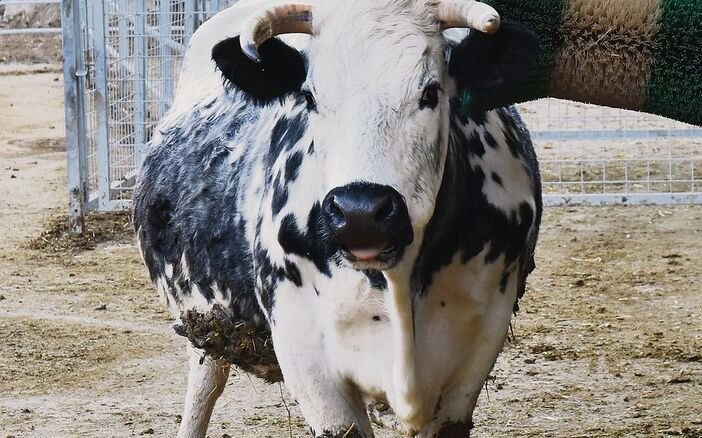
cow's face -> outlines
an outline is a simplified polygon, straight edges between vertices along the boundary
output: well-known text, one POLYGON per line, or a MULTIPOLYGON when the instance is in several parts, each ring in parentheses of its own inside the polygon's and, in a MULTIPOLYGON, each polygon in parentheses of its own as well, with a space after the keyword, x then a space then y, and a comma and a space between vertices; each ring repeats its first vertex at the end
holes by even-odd
POLYGON ((301 92, 308 102, 309 128, 315 144, 323 193, 322 212, 333 244, 337 245, 344 258, 356 268, 392 266, 402 255, 405 247, 421 234, 432 215, 441 180, 447 147, 448 97, 451 87, 445 77, 444 47, 438 26, 426 7, 403 13, 390 10, 383 4, 359 9, 356 2, 345 2, 327 10, 317 7, 315 15, 317 34, 311 41, 307 54, 309 67, 301 92))
POLYGON ((287 96, 305 102, 309 134, 313 141, 319 174, 322 235, 344 262, 357 269, 392 267, 402 258, 405 248, 420 237, 434 212, 435 203, 441 185, 448 146, 449 128, 449 99, 455 95, 455 82, 449 74, 445 57, 446 46, 433 2, 402 0, 384 2, 357 0, 336 2, 321 2, 314 8, 313 35, 303 55, 277 39, 269 39, 260 46, 260 63, 255 63, 238 51, 239 39, 226 40, 215 47, 213 57, 226 78, 243 90, 256 102, 266 104, 287 96))

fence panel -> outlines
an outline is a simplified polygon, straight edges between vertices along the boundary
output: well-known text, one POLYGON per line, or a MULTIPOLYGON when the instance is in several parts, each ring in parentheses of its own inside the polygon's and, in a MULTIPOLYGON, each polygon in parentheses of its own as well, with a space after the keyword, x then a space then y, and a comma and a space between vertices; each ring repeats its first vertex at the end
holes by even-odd
POLYGON ((519 106, 522 114, 533 135, 541 166, 546 204, 553 205, 579 203, 587 204, 652 203, 702 203, 702 129, 653 115, 551 99, 545 99, 519 106))

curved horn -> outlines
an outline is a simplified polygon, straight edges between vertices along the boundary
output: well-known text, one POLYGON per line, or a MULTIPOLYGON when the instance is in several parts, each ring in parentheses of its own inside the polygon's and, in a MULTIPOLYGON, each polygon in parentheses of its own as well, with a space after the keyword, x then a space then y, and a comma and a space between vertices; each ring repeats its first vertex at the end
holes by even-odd
POLYGON ((286 4, 266 9, 252 16, 244 23, 240 37, 240 44, 243 52, 247 57, 256 62, 260 62, 261 60, 258 49, 262 43, 276 35, 287 33, 303 33, 312 34, 312 6, 307 4, 286 4))
POLYGON ((437 18, 441 21, 442 29, 461 27, 474 29, 489 34, 495 33, 499 29, 500 23, 500 17, 496 10, 489 5, 472 0, 439 0, 438 5, 437 18))

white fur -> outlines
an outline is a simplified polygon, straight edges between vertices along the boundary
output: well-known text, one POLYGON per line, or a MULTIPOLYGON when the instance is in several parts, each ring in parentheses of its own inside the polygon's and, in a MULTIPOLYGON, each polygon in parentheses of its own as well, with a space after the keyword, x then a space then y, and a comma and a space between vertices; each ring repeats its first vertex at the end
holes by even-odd
POLYGON ((223 391, 229 375, 230 365, 222 361, 216 361, 205 355, 203 351, 197 350, 188 344, 189 369, 188 384, 185 406, 177 438, 205 438, 209 421, 216 401, 223 391))

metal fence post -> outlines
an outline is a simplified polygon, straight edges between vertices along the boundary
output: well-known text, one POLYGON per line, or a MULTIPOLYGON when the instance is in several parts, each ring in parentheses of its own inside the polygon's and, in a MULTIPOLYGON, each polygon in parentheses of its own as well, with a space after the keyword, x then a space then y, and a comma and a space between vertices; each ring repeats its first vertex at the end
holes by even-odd
POLYGON ((73 234, 82 234, 84 229, 84 188, 81 176, 81 154, 86 148, 80 143, 85 141, 85 117, 83 101, 84 87, 85 67, 82 61, 82 48, 80 30, 81 21, 79 3, 73 0, 62 0, 61 11, 63 46, 63 66, 67 161, 69 232, 73 234))
POLYGON ((160 0, 159 11, 159 35, 158 35, 161 76, 160 115, 163 116, 170 105, 173 93, 173 84, 172 69, 173 71, 172 52, 169 43, 172 37, 172 16, 169 0, 160 0))
POLYGON ((107 52, 106 48, 104 4, 103 0, 95 0, 93 4, 93 39, 95 84, 94 99, 96 122, 96 139, 98 196, 99 208, 103 210, 109 210, 111 197, 110 192, 110 157, 109 150, 108 111, 107 76, 107 52))
MULTIPOLYGON (((124 65, 130 57, 129 42, 129 22, 127 15, 130 10, 128 2, 125 0, 119 0, 111 3, 111 7, 116 10, 118 25, 118 57, 120 70, 120 74, 124 77, 120 79, 128 79, 129 71, 124 65)), ((124 83, 122 87, 127 86, 124 83)))
POLYGON ((134 79, 134 111, 133 115, 134 131, 135 157, 135 168, 138 170, 142 162, 146 147, 146 106, 145 102, 146 96, 146 67, 147 45, 146 24, 146 16, 147 12, 146 7, 145 0, 136 0, 136 21, 134 37, 134 60, 135 64, 134 79))
POLYGON ((196 0, 184 0, 184 23, 183 44, 187 47, 189 43, 190 38, 194 32, 196 28, 196 0))

